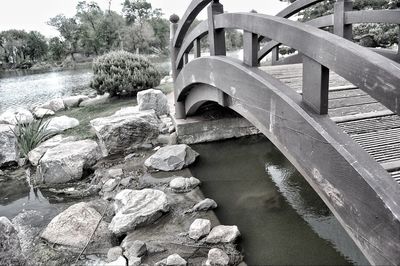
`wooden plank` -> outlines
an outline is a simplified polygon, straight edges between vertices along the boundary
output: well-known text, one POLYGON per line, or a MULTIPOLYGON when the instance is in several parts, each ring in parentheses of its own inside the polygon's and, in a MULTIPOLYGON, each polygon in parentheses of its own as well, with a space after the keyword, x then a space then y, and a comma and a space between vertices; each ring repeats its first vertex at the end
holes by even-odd
POLYGON ((350 40, 352 39, 352 24, 346 24, 345 17, 345 13, 352 10, 353 8, 353 2, 350 0, 337 0, 334 6, 334 34, 347 39, 350 40))

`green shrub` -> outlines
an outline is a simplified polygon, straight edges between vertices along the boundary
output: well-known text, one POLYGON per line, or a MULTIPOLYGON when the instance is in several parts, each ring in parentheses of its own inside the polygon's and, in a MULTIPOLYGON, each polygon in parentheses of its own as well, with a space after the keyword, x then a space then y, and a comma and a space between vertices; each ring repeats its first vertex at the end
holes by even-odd
POLYGON ((94 76, 90 86, 95 89, 99 94, 103 94, 107 92, 112 96, 123 95, 135 95, 138 91, 149 89, 158 86, 160 83, 161 76, 159 72, 146 58, 123 51, 119 51, 115 52, 111 52, 96 59, 93 64, 94 76))

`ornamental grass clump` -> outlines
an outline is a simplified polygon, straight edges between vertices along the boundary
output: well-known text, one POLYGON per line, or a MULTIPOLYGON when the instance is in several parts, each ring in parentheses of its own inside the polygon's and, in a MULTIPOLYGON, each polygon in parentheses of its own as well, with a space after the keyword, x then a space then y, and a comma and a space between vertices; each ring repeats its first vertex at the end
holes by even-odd
POLYGON ((137 92, 155 87, 160 84, 161 76, 158 70, 147 59, 142 56, 137 55, 124 51, 117 51, 115 52, 111 52, 97 58, 93 64, 94 77, 91 83, 91 87, 96 90, 99 94, 103 94, 107 92, 112 96, 133 96, 137 94, 137 92))

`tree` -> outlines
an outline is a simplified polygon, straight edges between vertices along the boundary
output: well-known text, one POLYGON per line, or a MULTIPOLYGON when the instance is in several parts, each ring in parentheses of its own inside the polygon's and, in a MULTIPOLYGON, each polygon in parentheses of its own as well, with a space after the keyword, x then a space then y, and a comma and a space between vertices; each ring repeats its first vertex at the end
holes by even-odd
POLYGON ((77 8, 76 18, 78 22, 80 30, 79 29, 80 37, 80 45, 84 50, 86 54, 90 54, 94 52, 97 56, 101 48, 101 41, 97 38, 101 29, 100 26, 104 16, 103 12, 100 8, 97 3, 93 2, 87 3, 86 1, 82 1, 78 3, 77 8))
POLYGON ((76 18, 68 18, 63 15, 58 15, 55 17, 50 19, 48 23, 49 25, 54 27, 58 30, 60 34, 63 39, 63 42, 67 51, 71 56, 74 61, 75 59, 73 54, 77 52, 79 39, 80 39, 80 28, 75 19, 76 18))
POLYGON ((48 49, 48 45, 45 36, 44 36, 40 33, 36 31, 30 31, 27 36, 26 51, 27 57, 28 55, 30 59, 35 62, 43 58, 47 55, 48 49))
POLYGON ((49 40, 49 49, 48 47, 49 55, 50 59, 54 61, 61 61, 64 57, 66 53, 66 48, 63 42, 58 37, 54 37, 49 40))

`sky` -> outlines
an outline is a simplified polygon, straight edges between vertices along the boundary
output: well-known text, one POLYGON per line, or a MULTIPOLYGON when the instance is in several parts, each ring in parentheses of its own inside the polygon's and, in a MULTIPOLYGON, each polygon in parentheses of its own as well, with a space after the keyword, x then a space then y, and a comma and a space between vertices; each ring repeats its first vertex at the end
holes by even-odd
MULTIPOLYGON (((46 24, 48 19, 62 13, 68 17, 72 17, 75 13, 75 7, 80 0, 0 0, 1 5, 0 12, 0 31, 11 29, 23 29, 28 31, 35 30, 40 32, 48 37, 58 36, 58 32, 46 24)), ((288 4, 277 0, 222 0, 220 1, 224 6, 224 10, 231 12, 247 12, 253 9, 261 13, 274 15, 284 8, 288 4)), ((182 17, 191 0, 146 0, 152 4, 153 8, 161 8, 166 18, 175 13, 182 17)), ((111 9, 120 13, 122 9, 121 5, 124 0, 112 0, 111 9)), ((103 10, 108 9, 109 0, 95 0, 103 10)), ((205 14, 201 15, 205 18, 205 14)))

